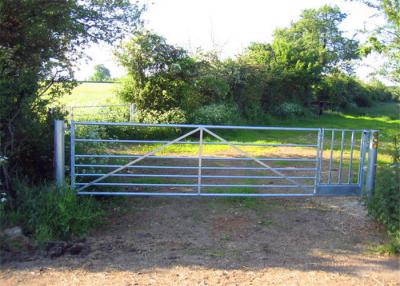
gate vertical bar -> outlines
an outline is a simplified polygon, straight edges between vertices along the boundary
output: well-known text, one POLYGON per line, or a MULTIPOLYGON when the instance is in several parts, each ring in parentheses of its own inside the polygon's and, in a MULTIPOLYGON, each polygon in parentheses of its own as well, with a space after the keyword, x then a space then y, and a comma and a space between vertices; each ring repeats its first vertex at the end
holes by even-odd
POLYGON ((317 186, 320 184, 322 167, 323 144, 324 136, 324 131, 321 127, 318 132, 318 140, 317 145, 318 145, 317 149, 316 168, 315 182, 314 191, 314 195, 317 191, 317 186))
POLYGON ((65 182, 65 134, 64 121, 62 120, 55 120, 54 123, 54 159, 55 175, 56 185, 59 187, 63 186, 65 182))
POLYGON ((364 130, 363 132, 362 130, 362 134, 360 146, 360 155, 358 179, 358 183, 361 189, 363 187, 364 179, 364 174, 365 170, 364 168, 366 149, 366 144, 368 133, 369 135, 368 131, 364 130))
POLYGON ((72 119, 71 123, 70 136, 70 168, 71 184, 71 188, 74 189, 75 189, 75 130, 76 126, 74 121, 72 119))
POLYGON ((355 137, 355 131, 352 131, 351 135, 351 139, 350 156, 349 168, 348 175, 348 184, 352 183, 353 171, 352 172, 353 164, 353 155, 354 147, 355 141, 354 143, 355 137))
POLYGON ((203 128, 200 128, 199 134, 200 132, 199 143, 199 148, 198 157, 199 155, 198 164, 198 181, 197 192, 200 196, 201 192, 201 184, 202 166, 202 162, 203 144, 203 128))
POLYGON ((371 130, 373 131, 370 131, 369 150, 368 159, 368 170, 366 184, 366 193, 369 199, 372 197, 375 185, 376 168, 377 162, 378 137, 379 133, 375 130, 371 130))
POLYGON ((332 161, 333 153, 335 138, 335 131, 333 130, 332 129, 331 146, 330 153, 329 170, 328 180, 328 184, 330 184, 332 179, 332 161))
POLYGON ((342 131, 341 133, 341 137, 340 154, 339 168, 338 173, 338 184, 342 183, 341 182, 343 163, 343 154, 345 135, 345 131, 342 131))

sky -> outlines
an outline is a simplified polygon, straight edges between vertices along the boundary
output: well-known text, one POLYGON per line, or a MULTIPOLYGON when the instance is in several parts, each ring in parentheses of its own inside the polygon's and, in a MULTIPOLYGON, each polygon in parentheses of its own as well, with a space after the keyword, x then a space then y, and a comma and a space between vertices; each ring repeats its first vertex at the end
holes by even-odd
MULTIPOLYGON (((222 58, 232 57, 240 53, 252 42, 271 42, 273 33, 276 28, 289 26, 292 21, 298 20, 302 10, 312 8, 318 8, 325 4, 336 5, 349 16, 342 24, 341 27, 347 37, 354 37, 359 40, 364 40, 365 36, 358 31, 364 28, 373 28, 384 20, 378 17, 373 17, 376 11, 357 1, 307 0, 155 0, 151 1, 141 0, 147 5, 147 9, 143 16, 144 22, 144 27, 166 38, 168 43, 182 47, 193 53, 199 48, 206 51, 212 49, 219 51, 222 58)), ((113 47, 102 44, 97 44, 86 49, 86 53, 91 59, 81 60, 75 73, 78 80, 84 80, 90 77, 96 64, 103 64, 110 69, 113 78, 125 75, 125 70, 119 65, 113 55, 113 47)), ((369 74, 378 66, 381 59, 377 56, 370 56, 358 65, 356 72, 360 78, 367 80, 369 74)))

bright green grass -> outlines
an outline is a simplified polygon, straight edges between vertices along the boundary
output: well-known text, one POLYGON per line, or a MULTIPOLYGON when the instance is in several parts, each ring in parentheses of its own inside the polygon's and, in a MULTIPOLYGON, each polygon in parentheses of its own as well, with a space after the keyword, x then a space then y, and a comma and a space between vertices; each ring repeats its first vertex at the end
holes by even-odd
POLYGON ((116 90, 119 84, 117 83, 81 83, 73 90, 72 94, 64 96, 59 102, 68 106, 93 105, 104 105, 119 104, 124 103, 116 96, 116 90))
POLYGON ((399 119, 400 113, 400 104, 390 102, 392 103, 381 103, 377 104, 371 108, 372 107, 366 108, 360 108, 356 111, 355 111, 353 115, 357 115, 373 117, 386 117, 393 120, 394 119, 399 119))

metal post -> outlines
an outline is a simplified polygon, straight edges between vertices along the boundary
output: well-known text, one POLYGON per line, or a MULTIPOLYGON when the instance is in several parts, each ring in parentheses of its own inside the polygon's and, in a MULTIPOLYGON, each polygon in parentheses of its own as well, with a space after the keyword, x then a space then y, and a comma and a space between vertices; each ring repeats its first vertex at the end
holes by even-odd
POLYGON ((318 140, 317 145, 318 145, 317 149, 316 162, 316 170, 314 188, 314 193, 318 192, 317 191, 317 188, 320 183, 321 179, 322 163, 323 150, 324 130, 321 128, 318 132, 318 140))
POLYGON ((65 184, 65 134, 64 121, 62 120, 55 120, 54 123, 54 158, 55 176, 56 184, 59 188, 60 187, 65 184))
POLYGON ((361 189, 363 188, 364 184, 364 179, 365 169, 364 162, 365 164, 366 147, 366 143, 369 137, 369 132, 365 130, 363 131, 362 132, 360 146, 360 150, 359 167, 357 183, 358 183, 361 189))
POLYGON ((198 193, 200 196, 201 192, 201 185, 202 165, 202 161, 203 143, 203 128, 200 128, 199 148, 199 152, 198 154, 199 158, 198 165, 198 193))
POLYGON ((368 170, 366 182, 366 193, 369 199, 372 197, 375 185, 376 168, 377 162, 377 158, 378 138, 379 134, 377 130, 372 130, 370 133, 369 151, 368 158, 368 170))
POLYGON ((330 152, 329 169, 328 184, 330 184, 332 179, 332 164, 334 148, 335 140, 335 132, 336 131, 332 130, 331 147, 330 152))
POLYGON ((352 181, 353 175, 353 154, 355 142, 355 131, 352 131, 351 135, 351 139, 350 156, 350 160, 348 174, 348 184, 351 184, 353 180, 352 181))
POLYGON ((71 184, 71 188, 74 189, 75 189, 75 122, 73 121, 71 121, 70 134, 70 168, 71 184))
POLYGON ((134 120, 135 106, 133 103, 131 105, 130 103, 129 110, 129 121, 132 122, 134 120))
POLYGON ((345 136, 345 132, 343 129, 341 136, 340 155, 339 168, 338 175, 338 179, 337 183, 340 184, 341 182, 342 172, 343 160, 344 144, 345 136))

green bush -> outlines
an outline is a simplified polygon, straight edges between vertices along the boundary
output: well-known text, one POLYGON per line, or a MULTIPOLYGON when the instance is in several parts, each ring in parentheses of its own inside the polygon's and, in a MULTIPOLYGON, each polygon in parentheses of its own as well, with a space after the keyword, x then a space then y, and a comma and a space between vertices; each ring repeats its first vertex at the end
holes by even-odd
POLYGON ((196 62, 189 56, 187 51, 181 48, 168 44, 166 39, 149 31, 144 31, 135 33, 134 37, 117 51, 116 55, 119 61, 128 71, 128 77, 124 80, 118 94, 126 102, 134 103, 139 110, 149 110, 166 111, 178 107, 187 110, 193 105, 196 105, 196 99, 192 96, 197 94, 193 82, 194 76, 196 73, 196 62))
POLYGON ((354 94, 353 100, 355 104, 359 107, 368 107, 372 106, 372 99, 368 93, 360 93, 355 95, 354 94))
POLYGON ((42 242, 53 240, 65 240, 83 235, 101 222, 101 218, 105 213, 104 209, 100 203, 93 198, 76 196, 76 193, 68 188, 58 189, 52 185, 43 185, 31 187, 24 182, 17 182, 15 186, 17 193, 17 197, 14 201, 14 209, 4 210, 0 218, 0 223, 2 227, 17 225, 21 226, 26 234, 34 237, 37 241, 42 242))
MULTIPOLYGON (((81 125, 77 127, 75 137, 88 138, 119 139, 149 139, 172 138, 181 132, 176 130, 178 129, 171 130, 171 128, 159 127, 151 127, 123 126, 117 126, 109 125, 101 126, 93 125, 87 126, 81 125)), ((186 115, 180 108, 172 108, 168 111, 148 110, 137 110, 132 121, 141 123, 158 124, 162 123, 167 124, 182 124, 187 122, 186 115)), ((90 147, 96 147, 98 149, 106 148, 112 145, 108 144, 97 144, 91 143, 90 147)), ((83 152, 81 144, 77 144, 76 149, 83 152)), ((107 120, 113 122, 115 120, 107 120)))
MULTIPOLYGON (((384 247, 383 250, 395 253, 400 253, 400 164, 399 166, 400 158, 400 149, 395 140, 394 163, 388 166, 384 166, 378 170, 375 190, 373 196, 369 202, 368 205, 369 214, 373 216, 374 218, 385 226, 392 240, 388 247, 384 247)), ((396 137, 399 139, 400 135, 396 137)))
POLYGON ((111 106, 106 106, 87 108, 76 108, 74 111, 73 117, 75 121, 91 121, 122 122, 126 122, 130 120, 130 111, 128 105, 121 106, 109 105, 111 106))
POLYGON ((193 116, 192 121, 197 124, 221 125, 227 125, 234 124, 240 122, 240 113, 237 106, 232 104, 213 104, 211 105, 204 106, 195 111, 193 116))
POLYGON ((138 110, 136 114, 135 115, 135 121, 143 123, 151 123, 182 124, 187 122, 185 121, 187 121, 185 112, 178 108, 172 108, 166 111, 152 110, 138 110))
POLYGON ((307 109, 300 105, 296 103, 284 102, 276 107, 274 111, 274 115, 284 118, 303 117, 309 114, 310 113, 307 109))

